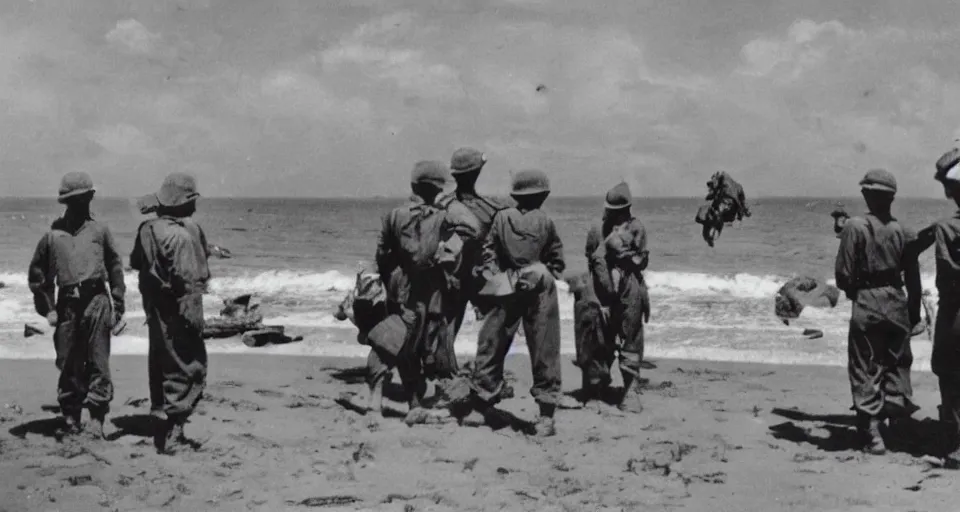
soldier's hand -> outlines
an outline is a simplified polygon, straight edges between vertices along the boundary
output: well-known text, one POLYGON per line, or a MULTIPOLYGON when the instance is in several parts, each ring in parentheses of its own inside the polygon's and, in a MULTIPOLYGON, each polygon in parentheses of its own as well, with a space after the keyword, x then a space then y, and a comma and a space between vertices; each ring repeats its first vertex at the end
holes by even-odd
POLYGON ((46 318, 50 326, 55 327, 58 323, 58 315, 56 311, 52 311, 46 315, 46 318))

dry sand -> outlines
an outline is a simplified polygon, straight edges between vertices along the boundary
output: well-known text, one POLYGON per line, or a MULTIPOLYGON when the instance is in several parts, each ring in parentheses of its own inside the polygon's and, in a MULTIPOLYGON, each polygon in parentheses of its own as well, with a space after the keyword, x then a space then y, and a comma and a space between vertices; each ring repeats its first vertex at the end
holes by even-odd
MULTIPOLYGON (((334 400, 344 391, 363 393, 361 361, 303 357, 213 355, 207 396, 188 427, 189 436, 206 440, 200 451, 172 456, 157 455, 148 436, 150 422, 145 357, 113 357, 116 397, 107 430, 109 441, 57 441, 52 435, 56 414, 41 407, 55 403, 56 369, 51 361, 0 361, 0 511, 184 510, 400 510, 695 510, 699 511, 864 510, 931 511, 956 510, 959 473, 942 469, 923 455, 930 442, 897 446, 885 457, 861 455, 854 447, 847 383, 844 368, 775 366, 658 360, 644 375, 649 378, 642 414, 623 413, 605 404, 558 412, 558 436, 541 441, 508 427, 498 431, 447 424, 407 427, 400 418, 363 416, 340 407, 334 400)), ((536 408, 527 392, 530 380, 527 358, 515 357, 508 366, 518 396, 501 405, 522 420, 534 420, 536 408)), ((921 410, 916 428, 926 430, 939 402, 933 377, 919 373, 914 381, 921 410)), ((565 390, 575 390, 580 374, 568 361, 564 366, 565 390)))

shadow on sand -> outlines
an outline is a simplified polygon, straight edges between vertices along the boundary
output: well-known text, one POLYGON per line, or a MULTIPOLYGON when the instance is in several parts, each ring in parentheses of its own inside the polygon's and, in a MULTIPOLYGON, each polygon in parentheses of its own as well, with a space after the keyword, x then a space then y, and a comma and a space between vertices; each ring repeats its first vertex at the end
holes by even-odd
MULTIPOLYGON (((852 414, 835 414, 819 415, 806 413, 795 409, 774 408, 772 413, 792 421, 781 423, 770 427, 773 437, 799 444, 810 444, 825 452, 856 451, 864 444, 856 430, 856 416, 852 414), (812 427, 800 427, 796 422, 817 423, 813 427, 818 427, 826 432, 826 436, 819 435, 812 427)), ((889 451, 909 454, 916 457, 927 455, 940 456, 942 451, 938 445, 941 438, 941 427, 932 419, 917 420, 910 417, 899 420, 892 425, 885 425, 881 430, 881 434, 889 451)))

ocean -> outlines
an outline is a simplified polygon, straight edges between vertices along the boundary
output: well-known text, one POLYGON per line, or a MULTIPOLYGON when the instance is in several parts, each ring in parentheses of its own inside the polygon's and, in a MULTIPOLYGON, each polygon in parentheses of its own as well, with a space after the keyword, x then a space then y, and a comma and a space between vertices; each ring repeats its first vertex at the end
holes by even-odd
MULTIPOLYGON (((646 274, 652 301, 652 316, 647 328, 646 357, 790 364, 844 365, 850 303, 844 297, 835 309, 806 309, 801 317, 786 327, 774 315, 774 293, 792 277, 806 275, 833 281, 833 265, 837 244, 829 213, 840 203, 854 216, 864 210, 861 199, 766 198, 749 201, 753 216, 726 228, 713 249, 706 245, 694 218, 700 199, 636 199, 634 209, 648 230, 650 265, 646 274), (801 335, 804 327, 824 330, 824 338, 809 340, 801 335)), ((205 297, 206 317, 216 315, 224 298, 252 292, 266 314, 265 323, 285 325, 289 334, 305 336, 302 342, 264 348, 247 348, 237 339, 207 340, 211 353, 293 354, 307 356, 366 356, 367 348, 357 343, 353 326, 332 318, 333 309, 352 286, 357 262, 372 259, 382 213, 402 203, 403 199, 210 199, 200 201, 197 216, 210 242, 232 250, 232 259, 211 259, 211 294, 205 297)), ((62 209, 53 199, 0 199, 0 280, 6 285, 0 293, 0 358, 54 358, 51 330, 34 311, 25 271, 37 242, 62 209), (23 337, 24 323, 31 323, 45 330, 44 336, 23 337)), ((586 271, 584 244, 587 228, 602 214, 602 198, 549 198, 544 209, 553 216, 564 244, 568 270, 586 271)), ((126 261, 131 250, 136 228, 143 219, 132 200, 97 198, 93 204, 94 217, 108 224, 126 261)), ((147 343, 136 273, 126 272, 128 330, 113 341, 113 354, 146 354, 147 343)), ((954 211, 943 199, 898 199, 893 210, 906 226, 919 228, 954 211)), ((572 298, 563 286, 560 295, 563 353, 574 353, 572 298)), ((455 346, 458 354, 473 355, 478 325, 469 315, 455 346)), ((923 336, 914 339, 915 369, 929 371, 930 340, 923 336)), ((933 256, 929 250, 921 260, 925 288, 933 288, 933 256)), ((511 351, 526 353, 522 332, 511 351)))

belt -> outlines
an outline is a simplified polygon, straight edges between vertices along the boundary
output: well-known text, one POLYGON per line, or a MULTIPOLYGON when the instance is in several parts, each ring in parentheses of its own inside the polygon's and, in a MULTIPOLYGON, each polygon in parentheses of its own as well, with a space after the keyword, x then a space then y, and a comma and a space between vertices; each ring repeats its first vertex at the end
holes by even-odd
POLYGON ((890 271, 867 275, 857 280, 856 289, 873 289, 887 287, 901 288, 904 284, 899 271, 890 271))
POLYGON ((90 279, 74 284, 60 287, 60 296, 76 299, 87 298, 91 298, 95 296, 108 291, 104 280, 98 279, 90 279))

